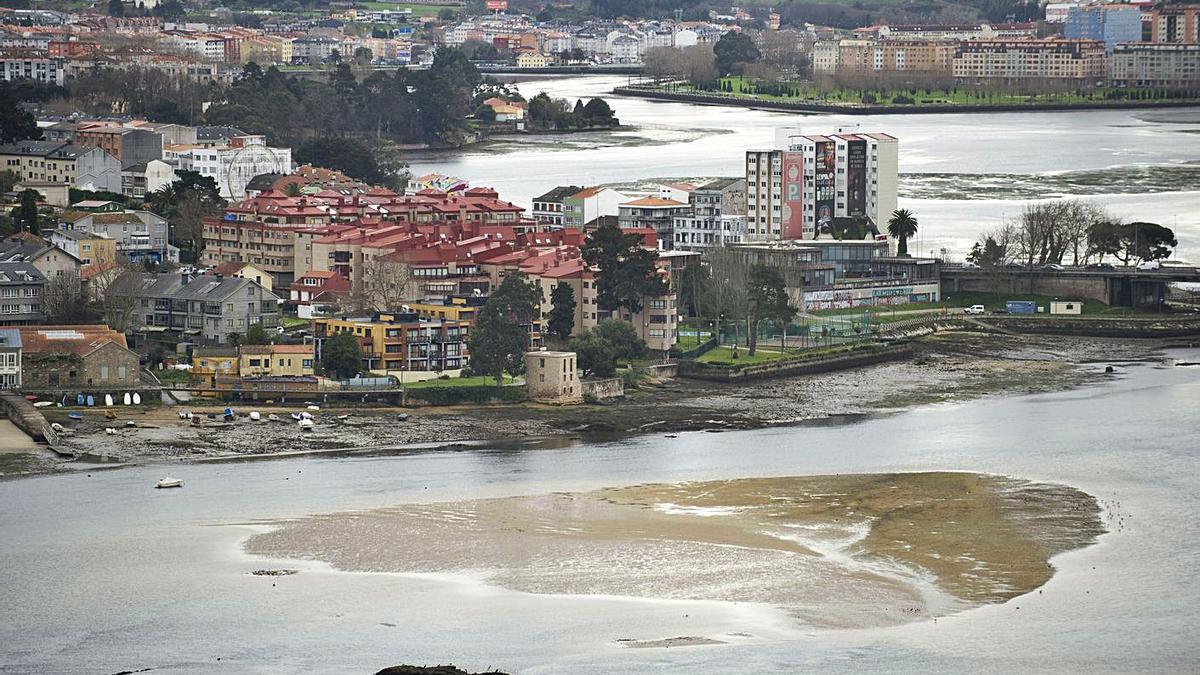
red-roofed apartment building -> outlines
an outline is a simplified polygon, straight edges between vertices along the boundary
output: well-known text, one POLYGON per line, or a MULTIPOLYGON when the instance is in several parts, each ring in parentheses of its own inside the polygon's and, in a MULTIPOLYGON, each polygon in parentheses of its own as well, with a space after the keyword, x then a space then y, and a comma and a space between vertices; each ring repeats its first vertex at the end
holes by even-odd
MULTIPOLYGON (((471 227, 504 226, 518 233, 538 230, 540 225, 523 217, 523 208, 501 200, 494 189, 474 188, 453 194, 426 190, 417 195, 400 195, 383 187, 364 190, 323 190, 311 195, 291 196, 272 190, 229 205, 223 217, 205 219, 203 264, 213 266, 231 262, 248 262, 259 266, 273 276, 276 285, 289 286, 298 272, 326 269, 327 261, 312 251, 313 240, 342 232, 333 228, 353 223, 363 230, 401 224, 471 227)), ((353 282, 354 274, 346 274, 353 282)))

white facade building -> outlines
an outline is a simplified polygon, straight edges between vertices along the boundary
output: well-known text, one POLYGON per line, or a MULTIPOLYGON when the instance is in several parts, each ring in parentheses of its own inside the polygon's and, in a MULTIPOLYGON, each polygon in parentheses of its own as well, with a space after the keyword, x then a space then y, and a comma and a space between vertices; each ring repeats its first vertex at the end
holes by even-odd
POLYGON ((246 185, 256 176, 269 173, 288 174, 293 170, 291 148, 267 147, 264 135, 232 137, 227 147, 194 148, 179 154, 181 168, 198 172, 203 176, 211 177, 216 181, 222 197, 230 200, 243 198, 246 193, 246 185))
POLYGON ((879 228, 897 207, 898 140, 890 135, 877 133, 841 133, 830 135, 803 135, 794 130, 778 129, 775 149, 746 151, 746 240, 751 241, 786 239, 811 239, 829 231, 835 218, 865 218, 879 228))

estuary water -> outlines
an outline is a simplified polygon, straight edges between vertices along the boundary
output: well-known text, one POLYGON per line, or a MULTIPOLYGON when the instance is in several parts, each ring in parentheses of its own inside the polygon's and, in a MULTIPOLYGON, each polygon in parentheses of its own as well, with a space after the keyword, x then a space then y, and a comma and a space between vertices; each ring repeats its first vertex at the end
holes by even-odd
POLYGON ((914 251, 962 257, 981 232, 1016 217, 1028 201, 1074 195, 1108 206, 1119 218, 1155 222, 1176 228, 1180 240, 1179 257, 1200 263, 1200 108, 1149 110, 939 114, 864 116, 790 113, 609 96, 611 89, 626 82, 621 76, 573 76, 522 81, 517 86, 527 98, 542 92, 571 101, 604 95, 628 130, 607 134, 538 135, 514 138, 462 151, 411 157, 413 176, 437 171, 498 188, 504 197, 528 208, 532 198, 557 185, 627 184, 654 178, 695 178, 744 175, 744 150, 771 147, 777 127, 798 127, 807 133, 829 133, 840 129, 887 132, 900 139, 900 207, 914 210, 922 226, 914 251))
MULTIPOLYGON (((298 458, 250 462, 159 465, 0 481, 0 671, 19 673, 106 673, 152 667, 154 672, 369 672, 394 663, 445 663, 526 673, 725 672, 1193 672, 1199 660, 1200 591, 1195 572, 1200 560, 1200 456, 1200 366, 1200 350, 1176 350, 1171 364, 1119 364, 1112 379, 1071 391, 927 406, 859 421, 723 433, 683 433, 674 438, 651 435, 613 442, 491 447, 385 456, 298 458), (585 595, 544 595, 493 587, 474 575, 345 573, 320 563, 256 558, 243 553, 241 541, 282 519, 400 505, 545 494, 641 484, 757 477, 942 470, 990 473, 1073 486, 1099 499, 1108 531, 1092 546, 1054 557, 1055 574, 1039 591, 958 614, 886 628, 832 630, 809 625, 769 604, 585 595), (728 644, 630 650, 619 640, 657 641, 678 636, 719 637, 728 644), (187 481, 182 490, 153 490, 153 482, 167 472, 187 481), (299 569, 293 577, 252 576, 254 569, 299 569)), ((388 544, 422 547, 417 537, 388 544)))

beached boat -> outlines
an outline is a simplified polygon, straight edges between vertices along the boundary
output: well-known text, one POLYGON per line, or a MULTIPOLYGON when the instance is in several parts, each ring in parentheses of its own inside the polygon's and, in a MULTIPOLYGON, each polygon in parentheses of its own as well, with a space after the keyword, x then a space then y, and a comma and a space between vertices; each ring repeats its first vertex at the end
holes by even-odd
POLYGON ((78 421, 83 419, 83 414, 76 412, 72 412, 67 414, 70 419, 78 421))
POLYGON ((314 422, 310 417, 305 419, 301 419, 298 423, 299 429, 302 431, 312 431, 314 427, 314 422))
POLYGON ((155 487, 159 489, 170 488, 180 488, 184 485, 182 479, 167 477, 165 477, 156 482, 155 487))
POLYGON ((347 420, 350 416, 349 412, 348 414, 342 414, 335 417, 339 421, 343 421, 347 420))
POLYGON ((268 420, 272 422, 276 422, 280 420, 279 416, 273 413, 272 413, 268 415, 268 420))
POLYGON ((49 407, 55 405, 54 402, 48 401, 40 401, 32 403, 35 408, 42 408, 49 407))
POLYGON ((261 417, 260 413, 255 411, 249 413, 249 419, 253 421, 260 421, 261 417))
POLYGON ((407 421, 409 419, 409 415, 404 413, 401 413, 397 415, 397 420, 403 422, 403 421, 407 421))

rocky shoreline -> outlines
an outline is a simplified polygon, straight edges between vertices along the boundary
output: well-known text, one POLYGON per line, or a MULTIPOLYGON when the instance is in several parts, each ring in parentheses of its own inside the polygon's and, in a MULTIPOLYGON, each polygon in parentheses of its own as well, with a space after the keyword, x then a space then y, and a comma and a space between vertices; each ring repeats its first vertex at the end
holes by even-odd
MULTIPOLYGON (((97 467, 97 463, 142 463, 160 461, 207 461, 330 452, 397 453, 465 449, 481 443, 569 443, 575 439, 608 438, 640 433, 713 432, 820 421, 844 421, 925 404, 1007 393, 1019 394, 1064 389, 1106 377, 1102 364, 1163 359, 1159 342, 1092 338, 950 332, 927 336, 913 343, 914 358, 845 371, 727 385, 681 379, 645 384, 613 403, 558 407, 527 403, 406 409, 407 421, 398 420, 399 408, 327 407, 315 413, 317 424, 312 432, 301 432, 289 416, 293 408, 239 405, 239 412, 277 413, 282 422, 220 421, 221 404, 185 408, 202 417, 199 426, 178 418, 183 407, 146 407, 112 421, 97 418, 80 423, 60 443, 61 458, 44 449, 36 462, 27 462, 5 476, 97 467), (119 429, 115 435, 105 434, 106 425, 119 429)), ((53 411, 47 417, 67 424, 65 412, 53 411)))

